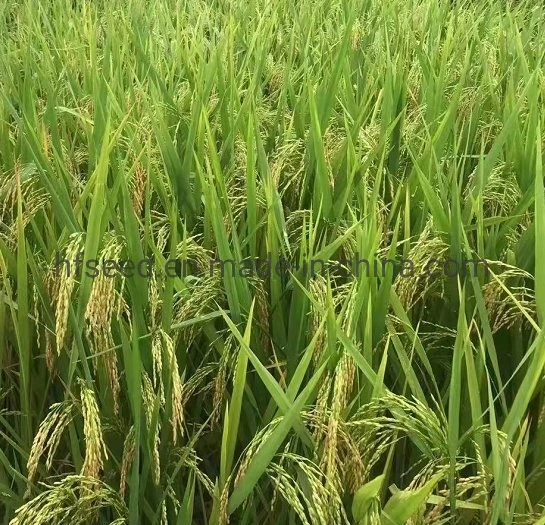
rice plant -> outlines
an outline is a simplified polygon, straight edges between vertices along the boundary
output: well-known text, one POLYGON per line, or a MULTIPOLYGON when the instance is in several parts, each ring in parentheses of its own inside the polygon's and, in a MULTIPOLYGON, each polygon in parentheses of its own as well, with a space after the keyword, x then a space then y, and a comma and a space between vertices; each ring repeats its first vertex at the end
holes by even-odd
POLYGON ((0 0, 0 522, 11 525, 120 524, 298 525, 385 524, 545 524, 545 340, 545 194, 543 172, 545 113, 545 6, 527 0, 441 0, 156 0, 0 0))

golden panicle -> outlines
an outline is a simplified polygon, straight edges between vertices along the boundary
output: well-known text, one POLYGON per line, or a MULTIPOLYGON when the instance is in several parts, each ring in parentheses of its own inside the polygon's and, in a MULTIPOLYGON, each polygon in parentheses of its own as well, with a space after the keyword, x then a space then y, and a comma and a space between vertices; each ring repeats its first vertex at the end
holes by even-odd
POLYGON ((163 378, 163 361, 162 336, 159 331, 154 334, 152 344, 152 371, 153 385, 154 389, 159 390, 160 402, 163 407, 165 403, 165 398, 163 378))
POLYGON ((55 354, 55 346, 54 337, 47 329, 45 332, 45 353, 46 365, 50 373, 53 373, 54 369, 55 354))
POLYGON ((171 422, 173 434, 173 441, 177 444, 178 437, 183 435, 184 431, 184 410, 185 398, 184 389, 179 371, 177 359, 175 353, 175 347, 173 339, 165 332, 161 332, 165 357, 163 361, 170 372, 172 384, 171 388, 172 394, 172 411, 171 422))
MULTIPOLYGON (((122 280, 122 276, 111 278, 102 272, 94 279, 85 313, 85 319, 87 323, 87 333, 93 350, 93 354, 100 355, 100 359, 106 371, 114 402, 114 411, 118 414, 120 387, 116 353, 110 349, 114 346, 111 330, 112 316, 119 310, 120 296, 116 289, 116 279, 122 280)), ((124 246, 117 237, 111 235, 100 255, 101 259, 118 260, 124 246)), ((98 361, 94 359, 95 367, 98 361)))
POLYGON ((245 474, 251 461, 262 445, 268 439, 280 422, 280 417, 272 421, 260 431, 255 436, 248 446, 244 454, 243 459, 240 465, 234 480, 234 487, 236 487, 245 474))
POLYGON ((17 509, 14 518, 10 521, 10 525, 58 525, 66 523, 73 525, 84 525, 95 522, 103 509, 107 508, 112 515, 111 525, 126 525, 128 518, 128 510, 118 494, 109 486, 95 478, 78 475, 70 475, 51 485, 45 485, 45 491, 17 509))
POLYGON ((151 426, 155 401, 155 392, 154 394, 152 383, 147 372, 143 371, 142 374, 142 399, 143 405, 146 421, 147 427, 150 428, 151 426))
POLYGON ((427 272, 426 269, 430 260, 444 261, 448 258, 450 247, 440 235, 434 230, 432 221, 430 220, 409 252, 407 259, 413 261, 415 278, 408 278, 396 279, 394 286, 397 293, 405 308, 410 308, 420 300, 431 297, 433 292, 436 295, 443 295, 444 279, 431 274, 441 271, 433 267, 431 272, 427 272))
POLYGON ((226 485, 221 493, 220 502, 219 521, 219 525, 229 525, 228 503, 228 499, 229 493, 227 485, 226 485))
POLYGON ((305 143, 303 138, 287 137, 283 143, 278 146, 270 163, 271 177, 283 200, 286 204, 288 208, 294 210, 299 208, 299 201, 303 190, 305 165, 305 156, 306 152, 305 143))
POLYGON ((289 450, 292 445, 289 441, 283 452, 277 455, 278 460, 273 460, 267 468, 267 473, 272 481, 275 489, 273 496, 273 502, 280 495, 297 514, 302 523, 310 523, 318 525, 334 525, 349 524, 340 494, 335 487, 338 483, 332 484, 323 482, 325 474, 319 467, 307 458, 289 450), (298 480, 303 473, 310 490, 303 490, 298 480))
POLYGON ((527 314, 534 318, 536 313, 535 297, 532 284, 533 276, 522 269, 502 263, 496 261, 495 265, 499 268, 497 275, 482 287, 486 307, 491 320, 493 334, 503 328, 509 328, 515 326, 521 326, 528 323, 527 314))
MULTIPOLYGON (((118 296, 115 288, 116 282, 116 278, 108 277, 102 271, 94 280, 85 314, 85 318, 89 325, 91 330, 98 330, 101 326, 109 327, 113 314, 116 310, 118 302, 118 296)), ((100 259, 109 259, 118 260, 122 249, 122 244, 115 238, 111 238, 103 250, 100 255, 100 259)))
POLYGON ((295 512, 303 525, 310 525, 304 507, 301 502, 300 494, 297 488, 297 483, 287 471, 278 464, 271 464, 268 469, 269 475, 275 487, 275 499, 278 492, 295 512))
POLYGON ((6 240, 11 245, 15 245, 17 241, 17 236, 18 204, 20 195, 22 203, 22 224, 24 229, 29 224, 33 216, 40 210, 44 208, 50 199, 46 191, 37 183, 36 170, 35 166, 32 164, 21 165, 17 160, 12 174, 0 178, 0 222, 7 226, 7 231, 6 240))
MULTIPOLYGON (((69 309, 72 293, 76 283, 76 273, 73 267, 69 269, 62 269, 62 274, 56 277, 58 284, 55 309, 56 317, 56 342, 57 352, 59 355, 65 343, 68 325, 69 309)), ((65 259, 69 261, 72 267, 78 253, 83 251, 83 243, 84 233, 76 233, 71 236, 68 246, 65 251, 65 259)))
POLYGON ((103 469, 105 459, 107 459, 107 452, 103 437, 98 405, 96 399, 94 391, 81 379, 79 381, 81 389, 81 405, 84 424, 84 433, 86 449, 84 462, 81 474, 88 477, 99 478, 100 474, 103 469))
POLYGON ((39 304, 40 303, 39 299, 38 288, 34 282, 32 286, 33 294, 33 302, 32 300, 33 308, 33 313, 35 329, 35 332, 37 348, 41 350, 42 346, 40 327, 40 316, 41 318, 39 304))
POLYGON ((144 204, 148 175, 146 170, 139 161, 136 166, 133 182, 133 207, 136 215, 141 216, 144 204))
POLYGON ((323 423, 328 420, 329 406, 329 400, 331 392, 333 380, 329 372, 328 372, 321 384, 313 411, 314 416, 317 421, 314 431, 316 441, 320 442, 323 437, 325 427, 323 423))
POLYGON ((163 500, 162 504, 161 505, 161 514, 160 525, 169 525, 168 522, 168 518, 166 500, 163 500))
POLYGON ((162 304, 161 294, 162 288, 162 282, 160 278, 156 272, 151 272, 151 276, 149 278, 148 291, 149 297, 150 319, 151 328, 155 328, 160 322, 160 316, 162 304))
POLYGON ((51 469, 53 458, 64 430, 68 425, 72 419, 72 414, 73 404, 69 401, 61 403, 57 403, 51 406, 48 414, 39 426, 37 434, 34 438, 27 463, 28 479, 27 497, 29 493, 31 486, 35 479, 40 460, 41 458, 46 457, 46 468, 51 469))
POLYGON ((211 425, 216 425, 219 421, 226 393, 228 365, 231 354, 231 349, 228 343, 230 340, 232 343, 233 338, 229 337, 224 347, 224 351, 221 356, 218 365, 218 370, 214 380, 213 399, 213 411, 211 425))
POLYGON ((154 411, 156 410, 157 397, 154 391, 151 379, 145 371, 143 373, 142 396, 148 432, 153 432, 154 436, 154 442, 151 451, 152 459, 152 475, 155 485, 159 485, 160 479, 160 456, 159 452, 160 440, 160 420, 158 417, 155 424, 155 428, 152 428, 154 411))
POLYGON ((250 278, 249 282, 256 300, 256 320, 259 328, 262 347, 265 352, 268 352, 272 347, 270 338, 269 321, 270 314, 269 311, 269 299, 267 290, 263 280, 259 278, 250 278))
MULTIPOLYGON (((324 315, 323 311, 327 311, 327 303, 328 299, 327 294, 327 283, 323 276, 317 275, 309 281, 310 291, 315 302, 311 303, 311 327, 312 333, 316 333, 319 329, 324 315)), ((323 352, 326 346, 326 333, 322 329, 320 335, 316 343, 313 355, 313 359, 315 363, 318 363, 323 352)))
MULTIPOLYGON (((213 252, 205 248, 202 244, 202 236, 197 235, 186 238, 177 245, 176 250, 176 257, 181 261, 195 261, 197 268, 196 274, 200 274, 209 270, 209 263, 212 258, 213 260, 213 252)), ((186 273, 188 274, 194 270, 188 262, 186 265, 186 273)))
POLYGON ((132 425, 124 441, 123 452, 121 464, 120 485, 119 489, 121 498, 124 499, 131 466, 135 457, 136 450, 135 429, 132 425))

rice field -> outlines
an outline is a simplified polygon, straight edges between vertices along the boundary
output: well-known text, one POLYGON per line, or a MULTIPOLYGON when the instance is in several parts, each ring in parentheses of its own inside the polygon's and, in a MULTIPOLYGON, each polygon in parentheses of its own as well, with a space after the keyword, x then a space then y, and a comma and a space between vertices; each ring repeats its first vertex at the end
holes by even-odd
POLYGON ((156 0, 0 0, 0 523, 8 525, 136 524, 261 525, 545 524, 545 197, 543 167, 545 143, 545 6, 527 1, 483 0, 156 0), (203 271, 185 272, 186 261, 203 271))

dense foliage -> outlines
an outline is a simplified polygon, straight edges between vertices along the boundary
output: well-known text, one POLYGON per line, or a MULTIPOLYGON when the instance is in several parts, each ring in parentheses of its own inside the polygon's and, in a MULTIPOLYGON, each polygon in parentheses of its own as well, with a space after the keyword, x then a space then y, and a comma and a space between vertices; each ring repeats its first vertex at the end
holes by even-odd
POLYGON ((545 312, 545 200, 543 176, 545 7, 530 2, 405 0, 108 0, 0 0, 0 522, 15 525, 85 524, 336 524, 545 523, 545 402, 543 325, 545 312), (249 272, 165 275, 167 259, 255 261, 268 255, 292 263, 289 273, 262 277, 249 272), (74 261, 81 252, 85 259, 138 260, 153 255, 152 275, 113 276, 57 271, 58 258, 74 261), (407 276, 392 264, 379 276, 346 272, 304 273, 305 260, 354 261, 355 256, 369 260, 412 260, 415 274, 407 276), (485 260, 487 267, 449 277, 422 273, 428 260, 485 260))

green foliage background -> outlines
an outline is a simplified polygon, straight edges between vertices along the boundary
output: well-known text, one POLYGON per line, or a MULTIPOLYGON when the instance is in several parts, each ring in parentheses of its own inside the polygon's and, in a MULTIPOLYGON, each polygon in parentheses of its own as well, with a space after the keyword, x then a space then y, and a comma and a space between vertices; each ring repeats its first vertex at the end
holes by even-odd
POLYGON ((56 0, 0 0, 0 521, 17 525, 94 523, 263 524, 544 523, 544 416, 545 196, 543 187, 545 8, 530 2, 403 0, 228 0, 113 0, 100 2, 56 0), (487 259, 490 270, 453 279, 401 278, 391 269, 385 277, 308 276, 297 270, 284 279, 244 278, 238 275, 167 278, 159 269, 171 257, 255 259, 269 253, 295 261, 349 257, 410 259, 421 269, 429 258, 487 259), (157 264, 153 278, 102 278, 54 276, 55 253, 73 260, 79 250, 89 258, 140 259, 152 252, 157 264))

